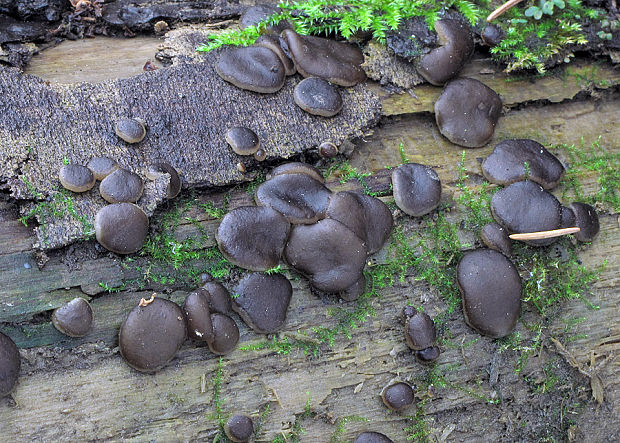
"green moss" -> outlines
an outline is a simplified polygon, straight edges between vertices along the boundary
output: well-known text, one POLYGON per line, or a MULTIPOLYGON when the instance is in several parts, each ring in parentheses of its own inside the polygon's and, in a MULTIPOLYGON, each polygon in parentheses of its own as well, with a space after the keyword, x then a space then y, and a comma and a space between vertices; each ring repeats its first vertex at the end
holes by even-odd
POLYGON ((337 420, 336 424, 336 428, 333 433, 329 441, 331 443, 343 443, 347 441, 344 439, 344 435, 346 432, 346 427, 348 423, 355 422, 370 422, 367 418, 355 415, 349 415, 341 418, 337 420))
POLYGON ((82 228, 81 239, 86 240, 90 239, 94 234, 94 226, 87 217, 76 209, 72 194, 68 191, 62 188, 58 188, 51 192, 48 198, 42 201, 43 196, 27 179, 21 178, 28 189, 33 198, 39 201, 26 213, 20 217, 20 221, 27 227, 29 219, 36 218, 39 224, 39 228, 42 237, 45 244, 49 244, 46 234, 46 228, 48 223, 59 219, 69 215, 80 224, 82 228))
POLYGON ((568 169, 560 184, 563 190, 562 200, 573 199, 593 205, 599 205, 609 211, 615 213, 620 212, 620 152, 614 152, 602 146, 600 137, 588 147, 582 138, 580 146, 563 144, 550 146, 551 150, 567 157, 568 169), (597 189, 593 195, 584 195, 583 180, 593 176, 597 184, 597 189))

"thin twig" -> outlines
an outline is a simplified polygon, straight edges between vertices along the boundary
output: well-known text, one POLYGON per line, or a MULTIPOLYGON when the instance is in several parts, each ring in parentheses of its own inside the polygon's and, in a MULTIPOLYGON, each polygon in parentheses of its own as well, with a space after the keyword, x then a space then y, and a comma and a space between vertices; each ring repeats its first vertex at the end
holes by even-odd
POLYGON ((509 239, 527 241, 532 240, 545 239, 550 238, 576 233, 580 231, 580 227, 572 227, 568 228, 565 228, 546 231, 533 232, 529 233, 518 233, 509 235, 509 239))
POLYGON ((519 3, 523 1, 524 0, 510 0, 503 4, 495 10, 487 17, 486 22, 490 22, 506 12, 506 11, 510 9, 519 3))

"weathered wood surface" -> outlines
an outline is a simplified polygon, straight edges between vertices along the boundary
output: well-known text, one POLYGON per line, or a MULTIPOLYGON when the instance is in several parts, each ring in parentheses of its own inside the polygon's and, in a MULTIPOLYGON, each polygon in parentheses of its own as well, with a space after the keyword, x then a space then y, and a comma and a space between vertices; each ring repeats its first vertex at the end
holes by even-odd
MULTIPOLYGON (((213 398, 213 375, 218 360, 203 347, 187 342, 173 362, 155 375, 142 375, 128 368, 118 354, 116 334, 124 316, 145 293, 126 291, 114 294, 102 293, 99 281, 114 285, 137 276, 135 268, 126 269, 116 255, 105 253, 91 241, 47 253, 49 260, 40 270, 36 263, 45 259, 31 248, 34 238, 30 229, 21 224, 15 203, 7 198, 0 205, 0 329, 13 337, 22 350, 23 369, 13 398, 0 399, 0 434, 8 441, 128 440, 133 441, 211 441, 216 431, 213 398), (71 339, 56 332, 49 323, 49 311, 77 294, 91 298, 97 320, 92 334, 82 339, 71 339), (203 374, 207 383, 203 393, 200 387, 203 374)), ((500 343, 477 335, 465 325, 459 310, 448 317, 439 366, 448 384, 428 392, 416 391, 417 398, 429 398, 425 411, 435 441, 537 441, 574 422, 575 441, 613 441, 620 438, 620 365, 619 282, 620 224, 617 214, 601 214, 601 234, 580 255, 585 264, 594 268, 606 258, 610 261, 594 288, 591 302, 601 307, 594 311, 578 300, 567 301, 547 333, 561 341, 584 370, 596 372, 604 384, 605 401, 599 408, 591 398, 589 379, 572 369, 552 345, 531 358, 524 372, 532 381, 541 380, 549 362, 561 378, 555 391, 536 395, 521 375, 514 374, 517 352, 499 352, 500 343), (571 392, 580 405, 563 404, 563 395, 571 392), (571 319, 586 318, 574 330, 567 327, 571 319), (502 398, 500 405, 488 404, 490 398, 502 398)), ((316 359, 295 352, 283 357, 270 351, 250 352, 236 351, 225 358, 222 390, 224 414, 242 411, 257 417, 267 404, 272 408, 258 441, 268 441, 276 435, 289 432, 296 417, 301 417, 309 395, 313 417, 299 420, 304 429, 302 442, 328 442, 339 418, 356 414, 370 421, 348 423, 344 437, 349 442, 364 428, 384 432, 397 442, 405 442, 406 414, 389 413, 377 395, 391 379, 400 378, 421 385, 428 371, 415 361, 405 344, 397 315, 408 300, 435 316, 446 308, 439 295, 410 271, 404 282, 383 290, 373 304, 377 314, 352 333, 352 338, 338 337, 333 348, 325 347, 316 359)), ((491 146, 467 151, 465 165, 475 186, 480 161, 497 141, 509 137, 532 137, 546 144, 578 142, 583 135, 587 145, 601 134, 601 144, 614 152, 620 152, 620 96, 616 93, 605 98, 514 108, 501 118, 491 146)), ((362 172, 376 172, 377 178, 368 182, 384 190, 390 179, 385 167, 400 164, 400 142, 409 160, 433 165, 442 179, 446 203, 452 199, 462 150, 441 138, 430 113, 402 105, 400 114, 383 120, 372 136, 360 141, 350 163, 362 172)), ((310 293, 306 280, 293 281, 294 295, 283 334, 293 336, 316 325, 334 326, 336 320, 326 314, 330 304, 310 293)), ((176 232, 179 239, 205 232, 210 246, 218 223, 196 205, 187 212, 201 226, 182 220, 176 232)), ((580 84, 552 77, 535 80, 527 100, 544 100, 539 82, 555 79, 548 91, 563 91, 571 99, 580 89, 580 84)), ((196 203, 213 202, 219 207, 225 198, 224 191, 196 194, 196 203)), ((251 196, 243 190, 231 192, 229 208, 251 203, 251 196)), ((527 328, 538 315, 526 309, 517 328, 525 337, 533 334, 527 328)), ((401 214, 397 220, 411 234, 425 226, 401 214)), ((505 83, 504 98, 524 90, 529 81, 505 83)), ((240 323, 242 346, 263 340, 240 323)), ((169 297, 178 302, 190 288, 174 286, 169 297)), ((586 195, 596 189, 592 175, 583 178, 586 195)), ((331 180, 333 190, 360 186, 354 181, 343 184, 331 180)), ((449 218, 457 222, 462 215, 453 210, 449 218)), ((162 290, 154 284, 144 290, 162 290)))
MULTIPOLYGON (((85 165, 91 157, 104 155, 116 159, 120 165, 143 176, 149 164, 156 161, 165 161, 176 167, 188 186, 218 186, 252 179, 256 161, 235 154, 225 141, 224 132, 231 126, 251 127, 259 137, 268 159, 289 158, 328 140, 338 144, 349 138, 363 135, 365 129, 374 124, 380 112, 380 104, 375 94, 362 86, 342 90, 343 110, 336 116, 329 119, 308 114, 294 104, 292 92, 297 80, 290 77, 283 88, 275 94, 257 94, 239 89, 224 81, 215 73, 214 66, 218 53, 211 53, 205 56, 202 63, 185 64, 145 73, 129 78, 94 84, 82 83, 69 85, 49 84, 36 77, 22 74, 15 70, 0 67, 0 104, 4 111, 0 116, 0 161, 5 166, 0 173, 0 182, 5 182, 14 197, 21 199, 42 199, 52 194, 58 183, 55 179, 64 160, 85 165), (148 124, 147 136, 140 144, 129 145, 116 136, 113 129, 115 121, 125 116, 142 117, 148 124), (246 164, 248 173, 239 172, 239 162, 246 164)), ((84 236, 84 223, 75 217, 68 216, 59 221, 48 220, 49 232, 38 232, 38 246, 45 249, 63 246, 84 236)), ((96 189, 73 197, 82 214, 92 225, 96 211, 105 204, 96 189)), ((144 198, 157 205, 161 200, 161 192, 145 192, 144 198)))

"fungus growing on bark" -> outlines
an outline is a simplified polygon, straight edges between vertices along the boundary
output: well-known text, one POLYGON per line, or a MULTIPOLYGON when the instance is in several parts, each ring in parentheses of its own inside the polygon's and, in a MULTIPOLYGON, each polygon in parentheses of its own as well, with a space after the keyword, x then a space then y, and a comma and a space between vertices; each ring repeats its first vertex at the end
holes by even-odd
POLYGON ((272 333, 282 328, 286 319, 286 314, 292 295, 292 287, 287 278, 280 274, 269 275, 261 273, 254 273, 243 278, 235 290, 236 296, 233 301, 232 307, 253 330, 258 333, 272 333))
POLYGON ((520 313, 522 284, 518 271, 511 261, 499 252, 489 249, 479 249, 464 254, 457 267, 457 282, 462 294, 464 315, 466 323, 481 334, 494 338, 503 337, 511 333, 515 326, 520 313))
POLYGON ((412 387, 408 383, 402 382, 398 382, 389 385, 384 388, 381 393, 381 397, 384 404, 391 410, 399 412, 403 411, 413 404, 414 400, 414 392, 412 387))
POLYGON ((468 78, 461 78, 452 81, 447 84, 435 104, 435 115, 437 124, 442 135, 446 137, 451 142, 460 146, 472 148, 484 146, 491 139, 502 109, 502 103, 496 92, 477 80, 468 78))
POLYGON ((343 102, 338 89, 322 78, 310 77, 299 82, 294 89, 294 101, 303 110, 311 114, 327 117, 331 117, 339 113, 343 106, 343 102))
POLYGON ((434 210, 439 204, 441 197, 441 183, 438 175, 433 169, 425 165, 414 163, 410 163, 397 167, 392 173, 392 178, 393 194, 396 205, 405 213, 412 216, 422 216, 434 210))
POLYGON ((256 203, 262 206, 269 207, 279 212, 292 224, 310 224, 324 218, 331 194, 331 191, 320 182, 306 174, 292 173, 276 175, 259 186, 255 196, 256 203))
POLYGON ((200 288, 190 293, 187 297, 183 305, 183 310, 186 316, 188 333, 189 337, 194 339, 208 342, 213 340, 214 336, 208 299, 205 293, 208 292, 204 289, 200 288))
POLYGON ((151 303, 133 308, 120 328, 119 337, 119 345, 120 353, 130 367, 142 372, 154 372, 160 369, 172 360, 186 338, 187 327, 184 314, 180 307, 171 301, 156 297, 151 303))
POLYGON ((489 223, 482 228, 480 235, 483 242, 488 248, 496 250, 509 257, 512 253, 512 245, 510 239, 506 230, 496 223, 489 223))
POLYGON ((87 168, 91 170, 96 180, 103 180, 107 176, 119 168, 118 163, 114 160, 107 157, 93 157, 87 164, 87 168))
POLYGON ((226 436, 232 441, 236 443, 244 443, 249 441, 254 431, 253 421, 248 415, 237 415, 237 414, 230 417, 225 424, 224 429, 226 436))
POLYGON ((474 46, 473 37, 467 25, 460 21, 452 19, 442 19, 435 22, 435 30, 438 36, 440 46, 432 50, 420 58, 416 66, 417 72, 430 83, 434 85, 442 85, 459 73, 473 52, 474 46))
POLYGON ((91 170, 84 166, 74 164, 62 165, 59 174, 59 179, 61 184, 64 188, 74 192, 80 193, 92 189, 95 183, 95 177, 91 170))
POLYGON ((144 123, 141 119, 133 118, 123 118, 116 122, 115 129, 116 134, 122 139, 128 143, 137 143, 143 140, 146 134, 146 128, 144 123))
POLYGON ((131 203, 138 201, 142 194, 144 186, 143 182, 139 175, 125 169, 119 168, 107 176, 101 181, 99 189, 101 196, 110 203, 130 202, 131 203))
POLYGON ((238 343, 239 337, 239 331, 236 322, 229 316, 225 314, 213 313, 211 316, 211 322, 213 326, 213 339, 207 343, 212 353, 219 355, 224 355, 233 351, 238 343))
POLYGON ((255 132, 248 128, 244 127, 232 127, 227 132, 225 136, 226 140, 236 154, 244 156, 255 154, 258 150, 260 146, 260 142, 258 137, 255 132))
POLYGON ((95 233, 97 241, 104 247, 113 252, 120 254, 130 254, 136 252, 142 248, 148 232, 149 223, 148 218, 141 208, 131 203, 118 203, 105 206, 97 212, 95 219, 95 233))
POLYGON ((255 271, 263 271, 274 267, 278 264, 290 230, 290 225, 284 216, 277 211, 269 207, 262 207, 248 206, 234 209, 224 216, 216 233, 216 240, 219 248, 223 255, 234 264, 243 268, 255 271))
POLYGON ((55 328, 65 335, 72 337, 84 337, 91 330, 93 322, 93 312, 89 302, 82 298, 78 297, 66 304, 54 310, 52 317, 52 322, 55 328))
POLYGON ((579 241, 584 242, 588 242, 592 241, 599 231, 600 227, 598 216, 596 210, 590 205, 578 202, 573 202, 570 207, 575 215, 576 226, 580 228, 579 232, 575 233, 575 238, 579 241))
POLYGON ((215 68, 219 76, 224 80, 242 89, 262 93, 274 93, 281 89, 284 84, 285 78, 285 70, 278 56, 272 51, 264 47, 254 46, 246 47, 228 48, 220 55, 215 68))

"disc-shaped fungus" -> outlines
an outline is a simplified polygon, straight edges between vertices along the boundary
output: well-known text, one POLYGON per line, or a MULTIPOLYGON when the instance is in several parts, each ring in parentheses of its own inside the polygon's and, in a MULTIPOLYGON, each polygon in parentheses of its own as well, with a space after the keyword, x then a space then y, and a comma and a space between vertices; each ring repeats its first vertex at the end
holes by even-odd
POLYGON ((1 398, 9 394, 13 389, 17 381, 19 374, 21 363, 19 351, 16 345, 11 338, 0 332, 0 398, 1 398))
POLYGON ((511 261, 499 252, 489 249, 478 249, 464 254, 457 267, 457 282, 462 294, 463 308, 466 323, 480 333, 493 338, 503 337, 511 333, 515 326, 520 313, 522 284, 518 271, 511 261))
POLYGON ((511 241, 506 230, 496 223, 489 223, 482 228, 480 235, 483 242, 488 248, 496 250, 509 257, 512 253, 512 246, 511 241))
POLYGON ((189 337, 194 339, 208 342, 213 340, 213 326, 211 320, 211 314, 205 289, 200 288, 188 294, 183 305, 183 310, 186 316, 188 332, 189 337))
POLYGON ((342 98, 337 88, 324 79, 315 77, 309 77, 298 83, 294 89, 294 101, 303 110, 311 114, 327 117, 331 117, 339 113, 342 108, 343 104, 342 98))
POLYGON ((367 431, 369 432, 364 432, 358 435, 358 436, 353 443, 393 443, 393 441, 382 433, 371 431, 367 431))
POLYGON ((286 314, 292 295, 292 287, 288 279, 281 274, 272 274, 254 273, 243 278, 235 290, 236 296, 233 300, 233 310, 237 312, 248 326, 258 333, 271 333, 281 329, 286 319, 286 314))
POLYGON ((319 182, 324 184, 324 179, 320 171, 315 167, 306 163, 300 162, 288 162, 276 167, 267 174, 267 178, 268 180, 278 175, 289 174, 305 174, 309 176, 319 182))
POLYGON ((408 346, 412 349, 418 351, 433 346, 436 340, 436 329, 433 321, 428 314, 422 312, 418 312, 408 318, 405 328, 405 336, 408 346))
POLYGON ((83 337, 91 330, 93 322, 93 312, 89 302, 82 298, 78 297, 66 304, 54 310, 52 317, 52 322, 55 328, 65 335, 72 337, 83 337))
POLYGON ((141 208, 131 203, 118 203, 105 206, 98 211, 95 218, 95 233, 97 241, 104 247, 113 252, 120 254, 130 254, 136 252, 142 248, 148 232, 149 223, 148 218, 141 208))
POLYGON ((218 313, 213 313, 211 316, 211 322, 213 326, 213 339, 207 343, 212 353, 219 355, 224 355, 232 352, 235 348, 239 340, 239 331, 236 323, 229 315, 218 313))
POLYGON ((248 206, 234 209, 224 216, 216 233, 216 238, 219 249, 226 258, 234 264, 243 268, 255 271, 263 271, 276 266, 279 262, 291 226, 284 216, 277 211, 269 207, 262 207, 248 206))
POLYGON ((533 140, 525 139, 511 139, 503 141, 497 145, 493 151, 485 160, 482 165, 483 174, 492 183, 506 185, 527 179, 538 183, 545 189, 553 189, 560 180, 564 172, 564 168, 561 162, 541 144, 533 140))
POLYGON ((249 441, 254 431, 253 420, 248 416, 235 414, 228 419, 224 427, 225 435, 232 441, 236 443, 244 443, 249 441))
POLYGON ((259 37, 255 42, 255 46, 261 46, 269 49, 275 53, 278 57, 282 63, 284 67, 286 76, 294 75, 296 73, 296 69, 293 62, 283 50, 280 45, 280 40, 278 36, 273 34, 264 34, 259 37))
POLYGON ((226 140, 236 154, 245 156, 247 155, 251 155, 257 152, 260 146, 260 142, 258 137, 255 132, 248 128, 237 126, 238 127, 233 127, 228 130, 225 136, 226 140))
POLYGON ((146 134, 146 129, 144 123, 140 119, 132 118, 123 118, 116 122, 115 129, 116 134, 122 139, 128 143, 137 143, 143 140, 146 134))
POLYGON ((383 403, 390 409, 399 412, 404 410, 413 404, 414 400, 414 395, 413 388, 408 383, 402 382, 397 382, 387 386, 382 390, 381 395, 383 403))
MULTIPOLYGON (((491 199, 491 211, 494 219, 507 230, 509 234, 516 233, 528 233, 558 229, 561 224, 561 206, 557 198, 533 181, 520 181, 512 184, 496 192, 491 199)), ((540 240, 532 240, 527 243, 537 246, 551 244, 556 238, 540 240)))
POLYGON ((410 163, 397 167, 392 173, 392 177, 393 195, 397 206, 405 213, 412 216, 422 216, 434 210, 439 204, 441 197, 441 183, 439 177, 435 171, 428 166, 415 163, 410 163))
POLYGON ((496 92, 477 80, 468 78, 461 78, 452 81, 447 84, 435 104, 435 115, 437 124, 442 135, 454 144, 471 148, 483 146, 491 139, 502 109, 502 103, 496 92))
POLYGON ((74 164, 62 165, 59 174, 59 179, 63 187, 71 191, 80 193, 92 189, 95 183, 95 177, 91 170, 84 166, 74 164))
POLYGON ((575 216, 576 226, 580 228, 580 231, 574 234, 577 240, 583 242, 588 242, 592 241, 599 231, 600 227, 598 216, 596 210, 590 205, 578 202, 574 202, 570 206, 575 216))
POLYGON ((221 283, 215 281, 204 283, 203 288, 207 293, 202 292, 207 298, 210 311, 216 313, 229 314, 232 308, 230 295, 228 291, 221 283))
POLYGON ((133 203, 139 200, 142 194, 144 186, 140 176, 132 172, 125 169, 119 168, 106 177, 101 181, 99 189, 102 197, 110 203, 129 202, 133 203))
POLYGON ((393 217, 387 205, 377 198, 356 192, 348 191, 343 191, 332 195, 326 213, 326 217, 336 220, 342 223, 350 229, 361 239, 365 242, 368 254, 372 254, 381 249, 391 233, 393 225, 393 217))
POLYGON ((242 89, 262 93, 274 93, 281 89, 284 84, 285 78, 285 70, 278 56, 272 51, 264 47, 256 46, 245 47, 229 48, 220 55, 215 68, 219 76, 224 80, 242 89))
POLYGON ((118 163, 114 160, 107 157, 92 157, 87 164, 87 168, 91 170, 94 175, 96 180, 103 180, 107 176, 119 168, 118 163))
POLYGON ((128 365, 141 372, 155 372, 172 360, 186 338, 187 327, 184 314, 180 307, 173 302, 159 297, 154 297, 151 302, 143 303, 133 308, 120 328, 119 337, 119 344, 120 352, 128 365))
POLYGON ((331 191, 320 182, 305 174, 294 174, 283 174, 274 176, 259 186, 256 192, 255 199, 257 204, 271 208, 281 213, 292 224, 310 224, 324 218, 331 194, 331 191))
POLYGON ((339 86, 352 86, 365 80, 366 76, 363 70, 360 66, 364 59, 363 54, 360 49, 350 44, 320 37, 300 35, 293 30, 287 29, 282 32, 282 38, 289 52, 297 70, 303 77, 319 77, 339 86))
POLYGON ((366 258, 366 248, 364 242, 348 228, 338 221, 330 219, 324 219, 313 225, 298 225, 293 228, 284 251, 284 257, 291 266, 308 277, 312 286, 319 290, 327 292, 337 292, 344 291, 361 278, 366 258))
POLYGON ((420 58, 416 66, 418 73, 433 85, 442 85, 459 73, 473 52, 474 46, 473 38, 468 26, 463 22, 452 19, 442 19, 435 22, 435 30, 438 36, 440 46, 432 50, 420 58))

